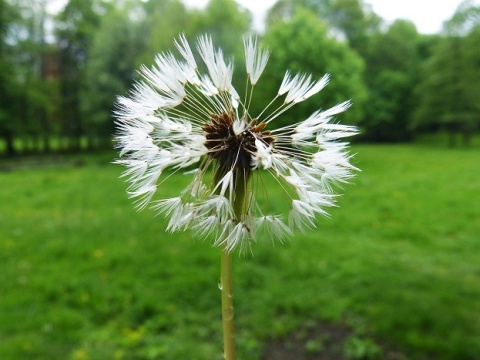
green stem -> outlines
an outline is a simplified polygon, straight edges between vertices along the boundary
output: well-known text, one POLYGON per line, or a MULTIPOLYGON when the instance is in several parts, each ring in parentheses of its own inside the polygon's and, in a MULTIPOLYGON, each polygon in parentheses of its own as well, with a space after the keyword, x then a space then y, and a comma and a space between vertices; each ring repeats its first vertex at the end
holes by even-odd
MULTIPOLYGON (((232 255, 226 244, 221 254, 221 288, 222 310, 223 339, 224 341, 224 360, 236 360, 235 347, 234 318, 232 271, 232 255)), ((235 217, 235 222, 239 223, 244 215, 246 200, 248 183, 250 176, 250 172, 242 169, 235 171, 234 188, 235 197, 232 203, 235 217)), ((218 166, 214 174, 214 183, 217 183, 225 175, 228 170, 227 168, 218 166)))
POLYGON ((232 276, 232 255, 228 250, 223 250, 221 256, 221 287, 222 309, 223 336, 224 342, 224 360, 236 360, 235 349, 234 319, 233 295, 232 276))

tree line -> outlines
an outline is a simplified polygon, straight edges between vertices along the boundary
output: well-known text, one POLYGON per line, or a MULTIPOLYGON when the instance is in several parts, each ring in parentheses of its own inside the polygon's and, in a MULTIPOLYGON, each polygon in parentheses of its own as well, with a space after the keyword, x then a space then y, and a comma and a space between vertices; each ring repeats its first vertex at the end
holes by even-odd
MULTIPOLYGON (((113 109, 116 96, 125 94, 138 76, 135 70, 142 64, 151 65, 157 52, 173 49, 173 39, 182 32, 191 40, 204 33, 210 33, 216 45, 223 47, 224 53, 233 55, 236 69, 234 81, 239 90, 243 85, 243 37, 252 32, 252 14, 233 0, 210 0, 204 9, 190 9, 179 0, 69 0, 57 14, 47 12, 49 0, 0 0, 0 151, 7 155, 29 152, 67 151, 111 146, 111 136, 114 132, 113 109)), ((451 19, 445 22, 441 33, 432 35, 419 34, 413 23, 402 19, 387 25, 364 0, 278 0, 268 12, 264 32, 258 35, 273 53, 255 94, 256 99, 251 108, 261 110, 276 92, 286 69, 311 73, 317 78, 328 72, 332 79, 331 84, 318 97, 318 103, 308 101, 282 121, 293 122, 306 117, 320 107, 326 108, 351 98, 354 105, 341 120, 360 126, 363 141, 409 141, 418 133, 441 131, 449 132, 452 144, 458 136, 468 143, 472 135, 480 129, 480 8, 471 0, 464 1, 451 19)))

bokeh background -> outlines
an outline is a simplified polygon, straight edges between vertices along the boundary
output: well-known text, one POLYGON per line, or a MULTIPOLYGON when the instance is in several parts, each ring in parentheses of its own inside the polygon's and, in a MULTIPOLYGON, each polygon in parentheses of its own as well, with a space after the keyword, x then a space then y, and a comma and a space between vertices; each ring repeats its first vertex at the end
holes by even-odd
MULTIPOLYGON (((271 6, 258 36, 272 52, 250 108, 259 113, 275 94, 286 70, 309 72, 318 78, 329 72, 332 83, 311 101, 300 104, 292 115, 276 121, 281 126, 306 118, 314 111, 352 98, 353 106, 337 120, 360 127, 362 133, 352 143, 353 163, 363 171, 340 191, 344 194, 329 218, 319 219, 318 228, 279 245, 260 241, 252 246, 253 253, 235 258, 234 281, 239 359, 480 359, 480 81, 480 4, 465 0, 437 34, 420 34, 411 20, 384 21, 365 0, 279 0, 271 6)), ((253 26, 253 14, 233 0, 211 0, 202 8, 188 7, 180 0, 68 0, 52 11, 53 0, 0 0, 0 359, 222 359, 219 277, 219 251, 207 242, 195 241, 192 233, 168 234, 163 220, 150 211, 136 212, 126 196, 121 167, 110 164, 116 156, 111 138, 116 129, 112 115, 116 96, 128 94, 141 64, 153 65, 156 52, 174 50, 173 39, 183 32, 192 42, 207 32, 235 63, 234 81, 240 94, 244 88, 243 37, 260 30, 253 26)), ((162 191, 169 194, 180 192, 189 179, 176 173, 162 191)))

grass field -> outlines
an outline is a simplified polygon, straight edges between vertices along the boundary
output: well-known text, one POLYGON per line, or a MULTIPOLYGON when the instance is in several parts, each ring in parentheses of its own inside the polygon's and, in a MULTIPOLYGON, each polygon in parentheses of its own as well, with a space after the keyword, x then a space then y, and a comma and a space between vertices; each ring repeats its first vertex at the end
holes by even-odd
MULTIPOLYGON (((293 238, 284 245, 258 242, 253 248, 254 255, 234 257, 234 280, 238 359, 261 359, 269 339, 288 339, 294 333, 300 338, 319 322, 348 325, 361 345, 375 343, 397 350, 409 359, 480 359, 480 152, 478 148, 451 149, 420 145, 356 145, 355 164, 363 170, 346 189, 339 208, 332 209, 330 219, 320 219, 317 231, 293 238)), ((0 173, 0 360, 35 359, 188 359, 209 360, 222 359, 219 277, 219 249, 193 239, 190 233, 166 234, 164 221, 149 211, 137 213, 125 195, 126 184, 118 177, 123 168, 108 164, 113 154, 86 156, 82 166, 62 166, 63 159, 40 168, 23 168, 0 173)), ((304 340, 311 353, 321 349, 322 337, 304 340)), ((171 194, 178 192, 185 180, 179 176, 171 182, 171 194)), ((371 345, 349 358, 368 358, 371 345)))

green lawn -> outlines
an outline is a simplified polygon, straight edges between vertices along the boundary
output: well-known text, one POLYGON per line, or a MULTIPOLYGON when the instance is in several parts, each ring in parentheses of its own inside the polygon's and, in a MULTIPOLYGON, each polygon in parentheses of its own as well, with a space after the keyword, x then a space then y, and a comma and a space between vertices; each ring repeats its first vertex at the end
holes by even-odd
MULTIPOLYGON (((346 324, 358 334, 406 354, 413 359, 479 359, 480 349, 480 152, 478 148, 449 149, 433 145, 356 145, 355 164, 363 170, 346 189, 330 219, 320 219, 317 231, 294 237, 284 245, 258 242, 253 248, 253 256, 235 256, 234 277, 238 358, 242 360, 259 359, 268 340, 303 331, 321 321, 346 324)), ((190 233, 165 234, 165 222, 150 211, 136 212, 125 194, 126 184, 118 177, 123 168, 108 163, 113 155, 88 156, 83 166, 56 166, 0 172, 0 359, 190 359, 209 360, 222 359, 219 277, 219 249, 192 238, 190 233)), ((179 175, 170 183, 172 194, 179 192, 186 180, 179 175)))

